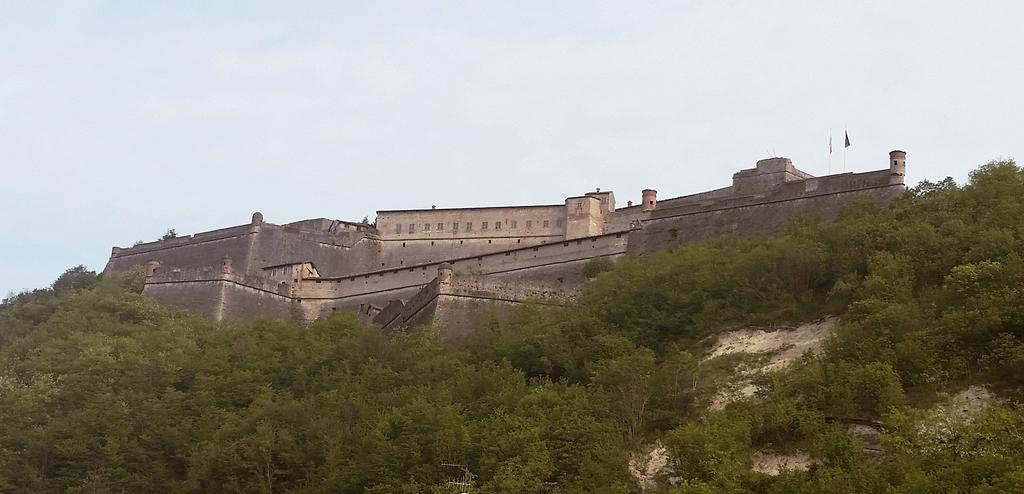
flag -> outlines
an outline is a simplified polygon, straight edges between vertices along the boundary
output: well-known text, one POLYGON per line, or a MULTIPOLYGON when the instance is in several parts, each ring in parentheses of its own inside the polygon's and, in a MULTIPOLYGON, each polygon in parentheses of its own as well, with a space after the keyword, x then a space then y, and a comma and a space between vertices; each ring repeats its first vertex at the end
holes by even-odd
POLYGON ((850 138, 849 137, 848 132, 849 131, 845 132, 845 141, 844 148, 847 148, 851 146, 850 138))
POLYGON ((831 155, 833 151, 832 139, 832 135, 830 133, 829 140, 829 154, 831 155))

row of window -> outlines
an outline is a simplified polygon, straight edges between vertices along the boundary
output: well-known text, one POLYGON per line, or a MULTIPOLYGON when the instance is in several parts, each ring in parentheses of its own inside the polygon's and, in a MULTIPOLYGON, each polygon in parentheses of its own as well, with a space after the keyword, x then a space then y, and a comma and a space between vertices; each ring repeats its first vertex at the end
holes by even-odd
MULTIPOLYGON (((518 220, 513 220, 504 224, 510 229, 518 229, 518 220)), ((473 231, 473 222, 464 222, 464 232, 473 231)), ((503 221, 494 221, 493 226, 494 230, 502 230, 503 226, 503 221)), ((451 232, 458 232, 462 223, 454 222, 451 225, 451 232)), ((486 231, 489 229, 490 223, 485 221, 480 223, 480 231, 486 231)), ((417 224, 411 223, 406 226, 408 226, 407 233, 415 233, 417 224)), ((422 227, 422 231, 427 232, 432 230, 433 223, 425 223, 422 227)), ((446 223, 440 222, 436 224, 436 231, 445 231, 446 223)), ((395 233, 399 234, 403 233, 403 224, 395 224, 395 233)), ((533 220, 525 220, 525 229, 533 228, 533 220)), ((550 220, 541 220, 542 228, 550 228, 550 220)), ((559 219, 555 221, 557 227, 563 226, 563 220, 559 219)))

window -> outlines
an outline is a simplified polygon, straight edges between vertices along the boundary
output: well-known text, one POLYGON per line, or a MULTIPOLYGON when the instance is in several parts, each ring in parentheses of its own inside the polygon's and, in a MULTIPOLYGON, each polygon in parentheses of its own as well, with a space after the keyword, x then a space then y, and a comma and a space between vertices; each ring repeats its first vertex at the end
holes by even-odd
POLYGON ((495 224, 495 230, 501 230, 501 223, 500 221, 496 221, 495 224))
MULTIPOLYGON (((549 226, 549 220, 543 220, 543 226, 544 228, 548 228, 549 226)), ((412 226, 411 224, 410 227, 412 226)))
POLYGON ((444 223, 442 222, 438 223, 437 224, 437 230, 439 231, 443 231, 444 229, 444 223))
POLYGON ((532 228, 532 220, 527 220, 525 225, 527 229, 532 228))
POLYGON ((511 223, 511 229, 517 229, 517 222, 516 220, 512 220, 511 223))
POLYGON ((576 210, 579 211, 583 211, 583 203, 584 202, 580 201, 576 203, 576 210))
POLYGON ((396 224, 395 227, 395 233, 397 234, 401 234, 402 232, 402 225, 400 224, 396 224))
POLYGON ((466 225, 465 231, 470 232, 468 231, 472 231, 472 222, 467 222, 466 225))
POLYGON ((408 233, 413 233, 415 230, 415 225, 413 224, 409 224, 408 227, 408 233))
POLYGON ((563 225, 563 221, 562 219, 558 219, 557 221, 556 219, 556 226, 558 227, 562 227, 563 225))
POLYGON ((488 222, 482 222, 481 225, 481 230, 487 230, 488 228, 488 222))
POLYGON ((459 228, 459 223, 457 222, 453 222, 452 227, 453 232, 458 232, 459 228))
POLYGON ((424 226, 424 231, 430 231, 431 229, 431 224, 429 223, 425 223, 424 226))

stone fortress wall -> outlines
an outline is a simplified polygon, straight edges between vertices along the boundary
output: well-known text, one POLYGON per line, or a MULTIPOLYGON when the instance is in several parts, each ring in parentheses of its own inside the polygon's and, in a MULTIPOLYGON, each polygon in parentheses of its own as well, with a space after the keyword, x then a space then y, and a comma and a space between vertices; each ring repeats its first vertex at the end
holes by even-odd
POLYGON ((226 256, 232 259, 233 271, 260 276, 264 267, 289 263, 297 259, 311 261, 329 272, 340 274, 365 271, 365 267, 380 257, 380 243, 372 234, 372 226, 320 219, 303 221, 282 225, 264 223, 261 214, 255 213, 250 224, 232 227, 159 241, 138 244, 130 248, 114 247, 105 269, 116 271, 158 260, 161 271, 184 268, 200 268, 218 266, 220 259, 226 256))
POLYGON ((510 301, 545 298, 570 299, 585 280, 582 275, 582 265, 594 257, 616 258, 626 253, 628 233, 612 233, 599 236, 520 248, 475 256, 425 263, 414 266, 381 270, 354 276, 301 279, 296 283, 296 297, 302 299, 303 320, 311 320, 338 311, 365 310, 369 307, 385 308, 392 300, 406 300, 413 293, 434 279, 443 266, 449 266, 460 279, 488 279, 493 299, 510 301))
POLYGON ((644 255, 689 243, 706 241, 725 235, 773 235, 782 233, 796 218, 809 214, 831 221, 849 203, 861 198, 884 206, 904 192, 905 152, 892 151, 887 170, 814 177, 795 168, 788 158, 759 160, 755 167, 735 173, 730 187, 658 201, 656 190, 643 190, 640 203, 616 209, 614 193, 600 190, 569 198, 555 205, 378 211, 376 221, 371 224, 317 218, 281 225, 266 223, 258 212, 248 224, 122 248, 113 248, 106 270, 116 271, 140 264, 148 267, 144 293, 160 301, 194 310, 219 320, 262 316, 306 322, 340 311, 350 311, 387 329, 437 320, 448 323, 450 333, 459 335, 492 308, 529 300, 569 303, 583 284, 582 265, 596 257, 616 258, 625 255, 644 255))

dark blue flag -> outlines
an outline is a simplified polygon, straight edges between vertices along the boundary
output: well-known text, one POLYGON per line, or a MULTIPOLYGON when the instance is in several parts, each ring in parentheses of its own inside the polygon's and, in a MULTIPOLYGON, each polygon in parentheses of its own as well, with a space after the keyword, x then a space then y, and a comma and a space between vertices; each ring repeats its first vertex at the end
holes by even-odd
POLYGON ((844 148, 848 148, 851 145, 850 140, 848 133, 849 132, 845 132, 845 141, 844 148))

